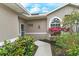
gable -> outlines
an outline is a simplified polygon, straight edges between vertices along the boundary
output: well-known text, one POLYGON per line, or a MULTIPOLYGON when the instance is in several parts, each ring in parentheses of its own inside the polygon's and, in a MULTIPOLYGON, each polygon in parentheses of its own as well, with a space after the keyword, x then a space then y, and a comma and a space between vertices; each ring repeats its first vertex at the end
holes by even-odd
MULTIPOLYGON (((53 12, 47 16, 47 23, 48 25, 50 21, 50 20, 55 17, 57 17, 61 19, 62 21, 65 15, 68 15, 72 13, 70 12, 77 11, 79 12, 79 8, 78 8, 74 6, 73 6, 68 5, 64 7, 54 12, 53 12)), ((49 27, 47 24, 47 28, 49 27)))
POLYGON ((79 8, 76 7, 71 5, 68 5, 54 12, 50 13, 47 17, 49 19, 56 16, 57 17, 61 18, 62 20, 64 16, 67 15, 71 14, 73 11, 78 11, 79 13, 79 8))

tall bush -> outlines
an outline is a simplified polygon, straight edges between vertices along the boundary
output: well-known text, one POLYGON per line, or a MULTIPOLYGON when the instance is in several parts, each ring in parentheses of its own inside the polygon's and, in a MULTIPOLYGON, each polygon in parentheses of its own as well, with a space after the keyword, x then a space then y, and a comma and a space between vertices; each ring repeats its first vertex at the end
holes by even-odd
POLYGON ((56 44, 62 47, 63 50, 65 55, 74 56, 79 55, 79 34, 76 33, 75 35, 75 33, 71 35, 69 34, 65 34, 60 37, 57 38, 56 44))

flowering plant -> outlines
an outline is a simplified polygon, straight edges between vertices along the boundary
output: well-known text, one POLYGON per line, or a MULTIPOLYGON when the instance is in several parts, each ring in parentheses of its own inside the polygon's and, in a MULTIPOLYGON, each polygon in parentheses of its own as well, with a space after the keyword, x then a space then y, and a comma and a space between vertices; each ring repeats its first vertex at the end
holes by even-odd
POLYGON ((57 27, 52 27, 54 28, 49 28, 49 31, 54 32, 66 31, 65 32, 69 31, 69 28, 65 28, 57 27))
POLYGON ((49 31, 55 32, 59 32, 64 29, 60 27, 52 27, 54 28, 49 28, 49 31))

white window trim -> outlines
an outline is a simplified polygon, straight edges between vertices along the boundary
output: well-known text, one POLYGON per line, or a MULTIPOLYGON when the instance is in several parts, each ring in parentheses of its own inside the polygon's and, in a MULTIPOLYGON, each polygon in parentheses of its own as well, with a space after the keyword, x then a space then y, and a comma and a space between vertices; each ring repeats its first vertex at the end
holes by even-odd
POLYGON ((46 32, 30 32, 28 33, 24 33, 27 34, 49 34, 46 32))
MULTIPOLYGON (((56 17, 51 18, 48 24, 50 29, 51 25, 50 27, 51 23, 54 18, 58 18, 60 20, 60 24, 62 21, 59 17, 55 16, 56 17)), ((62 26, 62 24, 59 25, 62 26)))

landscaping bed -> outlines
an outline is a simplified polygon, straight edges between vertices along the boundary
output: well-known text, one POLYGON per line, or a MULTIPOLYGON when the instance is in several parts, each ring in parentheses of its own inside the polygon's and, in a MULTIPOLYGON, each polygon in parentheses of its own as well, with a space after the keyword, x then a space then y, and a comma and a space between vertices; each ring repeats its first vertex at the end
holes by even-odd
POLYGON ((30 36, 24 35, 26 36, 20 37, 16 40, 13 42, 8 41, 4 41, 4 45, 0 48, 0 56, 34 56, 35 53, 38 47, 34 44, 34 38, 30 36))
POLYGON ((72 34, 68 33, 64 33, 62 34, 60 35, 62 36, 57 36, 56 41, 53 41, 53 38, 52 40, 42 39, 38 39, 41 41, 49 43, 51 45, 52 55, 55 56, 78 56, 79 54, 79 33, 74 33, 72 34))
MULTIPOLYGON (((79 33, 73 33, 72 35, 68 33, 66 34, 61 35, 61 38, 60 35, 57 39, 55 44, 51 45, 52 49, 52 53, 54 53, 54 55, 58 56, 56 55, 61 56, 78 56, 79 54, 79 33)), ((53 43, 53 42, 52 41, 52 43, 53 43)))

